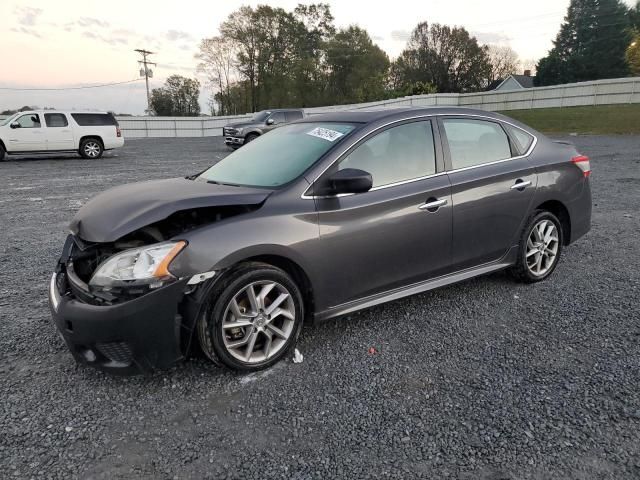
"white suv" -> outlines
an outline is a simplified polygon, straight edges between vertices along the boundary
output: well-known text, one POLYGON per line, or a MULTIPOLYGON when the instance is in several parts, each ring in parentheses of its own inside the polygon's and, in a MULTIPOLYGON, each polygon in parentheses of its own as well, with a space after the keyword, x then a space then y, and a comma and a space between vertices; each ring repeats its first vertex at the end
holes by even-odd
POLYGON ((92 159, 101 158, 103 151, 124 146, 124 140, 117 121, 111 113, 103 112, 63 112, 51 110, 18 112, 0 123, 0 160, 4 159, 5 155, 12 154, 66 152, 76 152, 85 158, 92 159))

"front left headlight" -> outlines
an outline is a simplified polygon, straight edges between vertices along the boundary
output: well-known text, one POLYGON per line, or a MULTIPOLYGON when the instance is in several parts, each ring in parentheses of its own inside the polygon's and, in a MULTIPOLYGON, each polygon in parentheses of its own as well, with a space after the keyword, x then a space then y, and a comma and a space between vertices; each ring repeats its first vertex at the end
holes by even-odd
POLYGON ((123 251, 109 258, 99 265, 89 282, 89 286, 104 287, 135 285, 161 284, 166 280, 174 278, 168 269, 169 264, 187 244, 183 241, 157 244, 123 251))

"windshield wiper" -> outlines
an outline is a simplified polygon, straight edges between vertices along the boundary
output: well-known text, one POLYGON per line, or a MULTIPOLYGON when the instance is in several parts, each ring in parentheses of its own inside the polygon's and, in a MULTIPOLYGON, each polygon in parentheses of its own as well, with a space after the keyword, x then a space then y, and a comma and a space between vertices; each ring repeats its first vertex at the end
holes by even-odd
POLYGON ((241 185, 236 184, 219 182, 214 180, 207 180, 207 183, 219 185, 229 186, 238 187, 241 185))

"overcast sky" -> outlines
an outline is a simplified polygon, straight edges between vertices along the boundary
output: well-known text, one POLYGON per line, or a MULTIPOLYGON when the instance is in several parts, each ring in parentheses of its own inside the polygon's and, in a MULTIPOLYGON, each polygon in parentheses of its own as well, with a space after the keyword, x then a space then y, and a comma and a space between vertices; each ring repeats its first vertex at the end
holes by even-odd
MULTIPOLYGON (((2 38, 0 42, 0 87, 63 87, 124 81, 138 78, 138 54, 132 49, 145 48, 158 53, 152 57, 158 64, 152 86, 160 86, 166 77, 174 73, 196 77, 194 56, 200 39, 216 35, 219 24, 241 5, 269 4, 291 10, 299 3, 314 3, 294 0, 251 1, 147 0, 1 0, 2 38)), ((509 45, 525 60, 537 60, 549 50, 565 14, 570 0, 397 0, 391 1, 323 0, 330 4, 337 27, 356 24, 366 29, 377 44, 393 58, 400 53, 411 30, 420 21, 464 26, 483 43, 509 45)), ((144 81, 120 86, 80 91, 48 92, 20 92, 0 90, 0 110, 28 105, 51 106, 58 108, 96 108, 141 115, 146 105, 144 81)), ((204 91, 201 100, 204 113, 208 93, 204 91)), ((636 0, 625 0, 630 6, 636 0)))

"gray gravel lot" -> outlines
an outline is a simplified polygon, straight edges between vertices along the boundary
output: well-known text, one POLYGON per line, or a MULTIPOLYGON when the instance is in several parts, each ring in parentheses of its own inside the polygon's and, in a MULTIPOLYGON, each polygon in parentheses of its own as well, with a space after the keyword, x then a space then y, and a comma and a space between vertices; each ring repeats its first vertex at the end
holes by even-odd
POLYGON ((0 166, 0 478, 293 478, 458 478, 463 479, 640 478, 640 241, 640 137, 593 137, 570 137, 592 159, 594 211, 592 232, 568 249, 551 280, 530 286, 513 283, 503 272, 389 304, 303 331, 299 344, 305 362, 295 365, 289 360, 259 374, 237 375, 195 359, 149 377, 117 378, 86 368, 77 368, 50 321, 46 298, 47 283, 65 237, 66 225, 78 207, 97 192, 122 183, 194 173, 228 153, 220 139, 168 139, 128 141, 125 149, 95 162, 76 158, 10 160, 0 166))

